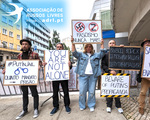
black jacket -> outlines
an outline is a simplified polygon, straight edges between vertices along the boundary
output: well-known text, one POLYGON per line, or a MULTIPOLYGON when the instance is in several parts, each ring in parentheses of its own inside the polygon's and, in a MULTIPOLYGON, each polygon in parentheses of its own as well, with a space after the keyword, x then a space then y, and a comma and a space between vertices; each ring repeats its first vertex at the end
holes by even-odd
POLYGON ((101 64, 101 66, 103 70, 105 73, 109 73, 110 72, 109 67, 109 52, 105 53, 105 54, 102 59, 101 64))

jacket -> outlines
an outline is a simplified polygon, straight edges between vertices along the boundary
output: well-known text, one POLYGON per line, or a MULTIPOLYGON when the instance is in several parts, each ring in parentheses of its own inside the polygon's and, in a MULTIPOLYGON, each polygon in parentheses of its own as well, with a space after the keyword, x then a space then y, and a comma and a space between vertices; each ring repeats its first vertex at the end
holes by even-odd
MULTIPOLYGON (((81 52, 77 52, 76 50, 72 53, 74 57, 78 59, 77 66, 75 72, 81 76, 85 76, 86 75, 85 72, 88 62, 89 56, 85 53, 81 52)), ((102 50, 99 51, 101 52, 95 53, 94 54, 90 56, 90 62, 92 67, 93 73, 94 76, 97 77, 100 75, 101 75, 100 60, 100 58, 101 60, 104 54, 105 54, 106 50, 102 49, 102 50)))

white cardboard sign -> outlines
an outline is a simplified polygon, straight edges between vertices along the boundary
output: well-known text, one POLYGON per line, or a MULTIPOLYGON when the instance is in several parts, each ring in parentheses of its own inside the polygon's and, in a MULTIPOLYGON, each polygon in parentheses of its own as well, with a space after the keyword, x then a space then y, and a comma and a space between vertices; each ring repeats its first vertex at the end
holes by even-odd
POLYGON ((74 43, 76 44, 89 43, 100 43, 102 38, 102 25, 101 20, 72 20, 72 35, 74 39, 74 43))
POLYGON ((6 85, 37 85, 38 83, 38 74, 39 60, 7 60, 5 66, 5 73, 4 80, 3 84, 6 85))
POLYGON ((118 75, 120 76, 114 75, 102 75, 101 78, 101 96, 103 95, 107 97, 109 95, 113 95, 111 96, 118 95, 124 95, 128 96, 129 94, 129 86, 130 76, 126 76, 118 75))
POLYGON ((141 77, 144 78, 150 78, 150 46, 146 46, 144 49, 143 63, 142 68, 141 77))
POLYGON ((69 59, 69 55, 68 50, 46 50, 45 53, 45 61, 47 64, 45 67, 45 80, 48 81, 56 81, 65 80, 69 80, 70 76, 69 78, 70 75, 69 70, 70 72, 68 63, 69 59))

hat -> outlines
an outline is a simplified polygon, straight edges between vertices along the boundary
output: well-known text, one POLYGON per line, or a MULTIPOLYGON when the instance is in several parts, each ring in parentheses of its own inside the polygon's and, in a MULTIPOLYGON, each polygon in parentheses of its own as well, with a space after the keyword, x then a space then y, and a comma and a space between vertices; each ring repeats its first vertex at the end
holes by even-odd
POLYGON ((150 40, 146 39, 143 39, 145 40, 141 43, 141 46, 142 48, 145 42, 150 42, 150 40))
POLYGON ((31 42, 27 39, 24 39, 20 40, 20 42, 21 46, 23 41, 24 43, 24 41, 29 43, 30 46, 32 46, 31 42))

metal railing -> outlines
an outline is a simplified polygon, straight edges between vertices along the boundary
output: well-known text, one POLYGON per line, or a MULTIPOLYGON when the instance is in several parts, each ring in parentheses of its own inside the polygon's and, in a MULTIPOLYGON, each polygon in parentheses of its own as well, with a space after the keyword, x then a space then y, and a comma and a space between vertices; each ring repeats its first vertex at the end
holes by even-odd
MULTIPOLYGON (((22 93, 22 92, 20 88, 20 86, 3 86, 3 75, 0 71, 0 96, 8 96, 17 95, 21 95, 22 93)), ((39 84, 37 85, 37 89, 39 94, 42 93, 49 93, 53 92, 52 83, 51 81, 44 81, 44 70, 42 67, 39 71, 39 84)), ((71 78, 68 83, 69 85, 69 87, 70 92, 73 91, 77 91, 79 90, 78 85, 78 77, 74 71, 75 70, 75 66, 74 68, 73 66, 72 71, 70 71, 70 74, 74 75, 74 77, 69 77, 71 78), (73 86, 74 83, 74 87, 71 87, 70 86, 73 86)), ((61 86, 60 87, 60 91, 62 91, 61 86)), ((29 93, 31 93, 30 91, 29 89, 29 93)))

